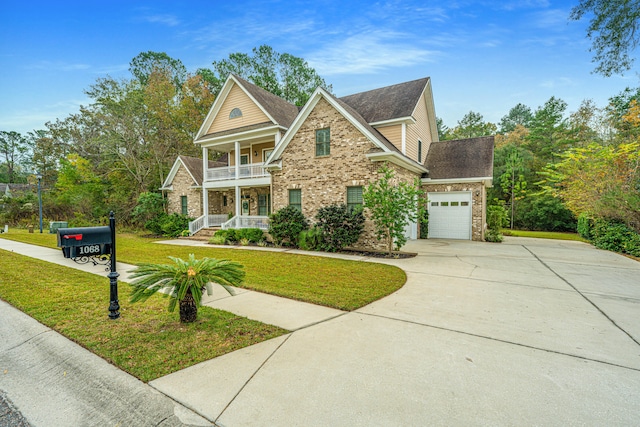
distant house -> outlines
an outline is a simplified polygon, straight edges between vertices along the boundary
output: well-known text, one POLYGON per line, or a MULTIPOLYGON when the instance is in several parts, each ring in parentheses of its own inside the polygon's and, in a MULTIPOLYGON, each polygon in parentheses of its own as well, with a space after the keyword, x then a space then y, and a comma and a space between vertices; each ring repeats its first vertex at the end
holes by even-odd
MULTIPOLYGON (((320 207, 338 203, 361 206, 363 188, 378 178, 378 170, 384 162, 395 171, 397 179, 408 182, 420 177, 423 191, 430 201, 429 237, 483 240, 487 187, 492 185, 493 137, 439 142, 430 79, 425 78, 338 98, 321 88, 317 89, 302 109, 234 75, 229 75, 195 139, 195 143, 202 147, 203 159, 208 159, 210 151, 227 153, 224 164, 213 165, 200 159, 199 171, 188 173, 190 162, 196 170, 196 160, 185 161, 183 155, 178 158, 162 189, 173 192, 169 210, 199 217, 189 226, 193 234, 205 227, 222 225, 226 216, 234 216, 225 226, 235 227, 266 226, 266 216, 289 204, 297 207, 309 218, 313 218, 320 207), (189 206, 189 198, 199 195, 202 200, 189 206), (179 205, 175 198, 184 196, 179 205)), ((376 248, 382 245, 374 237, 372 223, 368 220, 358 246, 376 248)), ((418 224, 412 224, 407 230, 407 237, 418 238, 418 224)))

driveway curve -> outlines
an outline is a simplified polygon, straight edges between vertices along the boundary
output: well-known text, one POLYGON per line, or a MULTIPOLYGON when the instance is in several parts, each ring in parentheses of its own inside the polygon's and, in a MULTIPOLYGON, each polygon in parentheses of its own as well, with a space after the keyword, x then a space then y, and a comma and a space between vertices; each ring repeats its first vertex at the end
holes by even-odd
POLYGON ((232 353, 151 382, 152 386, 222 426, 435 425, 637 425, 640 415, 640 262, 581 243, 534 239, 507 238, 503 244, 439 240, 411 241, 405 249, 419 254, 412 259, 386 261, 407 271, 407 284, 395 293, 358 310, 293 332, 286 336, 232 353))

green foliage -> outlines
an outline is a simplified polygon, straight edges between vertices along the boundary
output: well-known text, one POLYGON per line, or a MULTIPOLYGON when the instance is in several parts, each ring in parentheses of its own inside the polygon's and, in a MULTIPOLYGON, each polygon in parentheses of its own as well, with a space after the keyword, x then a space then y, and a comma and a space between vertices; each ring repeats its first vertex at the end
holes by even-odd
POLYGON ((406 242, 405 229, 411 221, 415 221, 419 216, 419 210, 424 204, 421 198, 420 183, 418 178, 413 184, 405 182, 396 182, 395 173, 386 164, 378 171, 379 178, 364 189, 363 194, 364 206, 369 209, 370 214, 375 226, 377 239, 385 241, 389 255, 395 246, 398 251, 406 242))
POLYGON ((587 211, 596 217, 616 219, 640 230, 640 142, 622 143, 617 146, 602 146, 594 143, 586 147, 569 150, 562 157, 562 161, 554 165, 549 165, 544 172, 546 179, 546 190, 562 198, 569 209, 577 216, 587 211))
POLYGON ((252 243, 256 244, 264 240, 264 232, 258 228, 245 228, 241 229, 227 229, 219 230, 214 234, 215 242, 211 242, 217 244, 236 243, 245 240, 247 244, 252 243))
POLYGON ((626 253, 635 256, 640 256, 640 235, 632 229, 621 222, 599 218, 595 220, 592 230, 592 243, 598 248, 622 253, 626 253))
POLYGON ((264 240, 264 233, 262 229, 256 228, 245 228, 243 229, 236 229, 236 235, 238 240, 246 239, 250 243, 257 243, 264 240))
POLYGON ((486 215, 487 219, 487 225, 488 229, 485 233, 485 240, 489 242, 503 242, 503 236, 500 229, 508 224, 508 214, 502 201, 494 201, 494 204, 488 206, 486 215))
POLYGON ((564 113, 567 107, 567 103, 559 98, 551 97, 543 106, 538 108, 535 112, 529 128, 530 132, 526 139, 526 146, 534 155, 536 169, 541 169, 545 164, 555 162, 558 156, 568 148, 570 142, 566 137, 567 123, 564 117, 564 113))
POLYGON ((594 52, 593 62, 598 63, 595 72, 607 77, 616 74, 622 74, 632 68, 634 61, 630 54, 640 43, 640 8, 637 1, 621 0, 580 0, 579 4, 572 9, 570 19, 575 20, 580 20, 586 15, 592 16, 587 29, 587 37, 593 42, 590 51, 594 52))
POLYGON ((283 244, 298 247, 298 239, 301 231, 309 229, 309 225, 307 220, 302 213, 295 207, 289 205, 270 215, 269 234, 273 237, 275 244, 283 244))
POLYGON ((234 243, 238 241, 239 239, 236 233, 239 230, 233 229, 223 229, 216 231, 214 235, 217 239, 221 239, 218 241, 222 241, 222 243, 217 243, 219 244, 234 243))
POLYGON ((134 77, 143 85, 149 84, 150 78, 153 73, 160 73, 168 75, 173 83, 178 89, 182 86, 187 77, 187 72, 186 68, 180 60, 172 58, 164 52, 159 52, 147 51, 139 54, 131 60, 129 70, 134 77))
POLYGON ((321 248, 328 252, 336 252, 356 243, 360 236, 364 227, 365 218, 362 209, 356 209, 350 210, 345 204, 327 206, 320 208, 316 216, 316 225, 321 232, 322 239, 321 248))
POLYGON ((508 216, 507 212, 502 203, 492 204, 487 207, 487 227, 492 230, 499 230, 508 224, 508 216))
POLYGON ((227 240, 225 236, 223 235, 219 235, 216 233, 209 239, 209 243, 211 244, 220 245, 225 245, 227 244, 227 240))
MULTIPOLYGON (((427 208, 423 206, 419 213, 420 217, 419 218, 419 224, 420 232, 419 239, 427 239, 428 237, 429 212, 427 208)), ((428 201, 425 199, 424 201, 425 205, 428 201)))
POLYGON ((593 219, 588 213, 584 212, 579 215, 577 222, 577 231, 579 235, 585 239, 589 240, 592 238, 592 234, 591 230, 593 226, 593 219))
POLYGON ((268 45, 262 45, 253 49, 251 54, 241 53, 231 53, 228 59, 213 62, 214 75, 204 72, 210 82, 220 88, 229 74, 235 74, 272 93, 298 106, 304 105, 317 87, 322 87, 331 93, 331 88, 305 60, 287 53, 281 54, 268 45))
POLYGON ((483 136, 492 135, 496 133, 497 128, 495 124, 489 122, 485 122, 482 114, 471 111, 460 120, 458 122, 457 126, 452 129, 447 130, 444 136, 443 140, 448 140, 463 139, 483 136))
POLYGON ((164 294, 170 298, 168 308, 170 312, 174 311, 177 303, 180 303, 180 322, 192 322, 196 320, 197 310, 201 303, 203 293, 206 289, 208 295, 213 294, 211 283, 217 283, 221 285, 233 296, 232 286, 238 286, 243 280, 245 276, 244 267, 239 263, 228 260, 220 260, 211 258, 195 259, 194 255, 190 253, 188 261, 174 257, 169 257, 174 264, 142 264, 133 270, 130 277, 134 279, 131 284, 132 288, 130 299, 132 303, 145 301, 151 296, 158 292, 169 292, 164 294), (192 317, 188 317, 191 313, 185 311, 184 303, 190 303, 191 299, 196 310, 192 317))
POLYGON ((544 231, 574 231, 576 228, 576 219, 572 212, 566 208, 560 199, 549 194, 536 194, 521 200, 516 210, 515 226, 520 229, 544 231))
POLYGON ((169 215, 163 212, 163 213, 151 219, 145 223, 145 228, 155 235, 160 235, 170 237, 177 237, 181 235, 184 230, 188 230, 190 218, 188 216, 175 213, 169 215))
POLYGON ((299 236, 298 243, 299 247, 304 250, 309 250, 313 251, 317 250, 321 250, 323 246, 323 236, 322 231, 317 227, 315 226, 309 229, 301 231, 299 236))
POLYGON ((165 201, 161 194, 153 192, 143 192, 138 197, 137 204, 132 213, 134 220, 139 224, 144 224, 154 218, 164 213, 165 201))
POLYGON ((533 114, 531 109, 527 106, 521 103, 519 103, 511 109, 507 115, 503 116, 499 124, 501 133, 507 133, 511 132, 515 130, 516 126, 520 125, 526 128, 529 127, 530 123, 533 118, 533 114))

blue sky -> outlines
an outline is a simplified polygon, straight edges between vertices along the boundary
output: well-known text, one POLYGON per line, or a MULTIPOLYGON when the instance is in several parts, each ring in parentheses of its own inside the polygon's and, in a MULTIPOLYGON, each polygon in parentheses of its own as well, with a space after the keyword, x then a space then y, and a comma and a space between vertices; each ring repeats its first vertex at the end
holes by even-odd
POLYGON ((319 0, 311 1, 161 1, 91 1, 26 1, 0 0, 0 130, 14 130, 22 133, 43 128, 45 123, 78 111, 80 105, 90 103, 84 92, 98 77, 129 78, 128 64, 133 57, 146 50, 164 52, 184 63, 189 71, 210 66, 212 61, 226 58, 231 52, 250 52, 253 47, 266 43, 281 53, 287 52, 306 59, 333 88, 336 95, 341 96, 427 76, 432 78, 436 113, 450 128, 470 110, 481 113, 487 121, 497 122, 518 102, 535 109, 552 96, 563 98, 574 112, 583 99, 592 99, 600 106, 605 106, 609 98, 625 88, 639 86, 638 66, 624 77, 604 78, 590 73, 594 67, 585 33, 587 22, 568 22, 568 14, 577 1, 509 0, 500 2, 443 0, 427 1, 381 1, 319 0))

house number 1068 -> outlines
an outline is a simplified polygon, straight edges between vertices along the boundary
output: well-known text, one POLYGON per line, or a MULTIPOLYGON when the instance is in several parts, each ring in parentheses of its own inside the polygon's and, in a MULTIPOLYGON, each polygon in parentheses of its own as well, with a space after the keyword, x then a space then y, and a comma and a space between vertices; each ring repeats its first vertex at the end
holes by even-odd
POLYGON ((82 255, 95 254, 100 252, 100 246, 98 245, 91 245, 87 246, 82 246, 78 249, 80 249, 80 254, 82 255))

